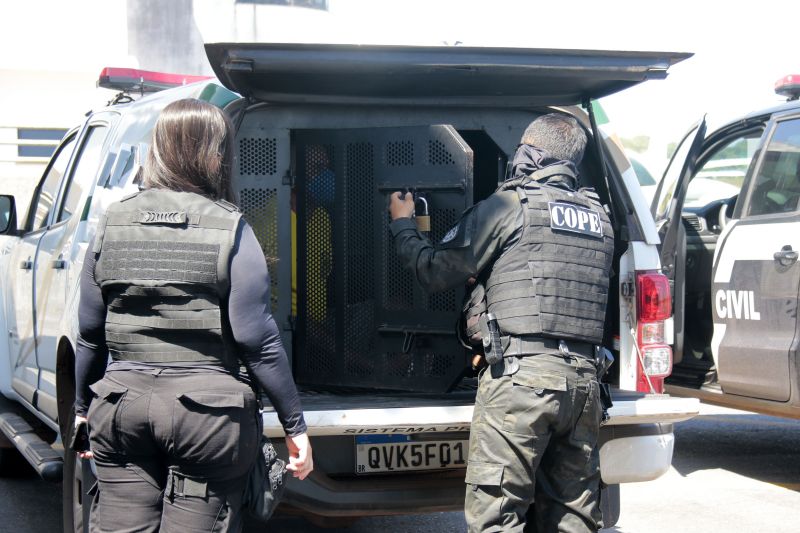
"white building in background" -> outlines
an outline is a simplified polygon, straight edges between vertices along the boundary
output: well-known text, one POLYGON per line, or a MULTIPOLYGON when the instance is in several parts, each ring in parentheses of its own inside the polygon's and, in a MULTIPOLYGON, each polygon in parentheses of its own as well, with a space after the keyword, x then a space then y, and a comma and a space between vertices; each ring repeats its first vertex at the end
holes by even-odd
POLYGON ((66 131, 80 122, 85 112, 105 105, 116 94, 112 91, 95 87, 101 70, 109 66, 188 74, 214 75, 204 53, 203 43, 227 41, 318 42, 342 42, 342 24, 333 24, 330 5, 338 0, 21 0, 4 2, 0 19, 0 192, 13 194, 25 204, 55 146, 66 131))

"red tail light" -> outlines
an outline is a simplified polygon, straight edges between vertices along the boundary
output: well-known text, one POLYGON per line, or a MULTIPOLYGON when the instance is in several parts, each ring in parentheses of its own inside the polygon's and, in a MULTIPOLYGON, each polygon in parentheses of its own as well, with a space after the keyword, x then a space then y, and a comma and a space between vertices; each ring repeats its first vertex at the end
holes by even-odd
POLYGON ((637 315, 638 321, 658 321, 667 319, 671 314, 671 298, 668 278, 660 273, 645 272, 637 275, 637 292, 638 296, 637 307, 637 315))
POLYGON ((636 277, 637 295, 637 333, 636 340, 639 359, 637 365, 637 391, 663 393, 664 379, 672 372, 672 348, 666 344, 665 322, 671 315, 672 304, 668 278, 662 274, 655 272, 639 272, 636 277))

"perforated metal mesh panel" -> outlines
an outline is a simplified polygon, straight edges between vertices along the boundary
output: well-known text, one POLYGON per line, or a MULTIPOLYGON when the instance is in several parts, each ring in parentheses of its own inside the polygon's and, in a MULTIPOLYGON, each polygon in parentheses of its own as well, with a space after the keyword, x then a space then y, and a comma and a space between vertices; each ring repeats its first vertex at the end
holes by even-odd
POLYGON ((413 377, 414 373, 414 363, 415 357, 413 353, 394 352, 392 353, 386 354, 387 362, 387 374, 393 378, 398 379, 408 379, 413 377))
POLYGON ((381 288, 383 299, 382 304, 387 310, 398 311, 412 311, 414 307, 414 284, 411 271, 402 266, 396 252, 391 232, 387 224, 382 240, 383 266, 383 281, 381 288))
POLYGON ((455 161, 453 157, 446 147, 441 141, 432 139, 428 143, 428 163, 431 165, 454 165, 455 161))
POLYGON ((389 142, 385 144, 385 156, 384 160, 386 165, 391 166, 409 166, 413 165, 414 157, 414 144, 410 141, 399 141, 395 142, 389 142))
POLYGON ((238 202, 244 218, 252 228, 266 258, 270 280, 270 301, 272 313, 281 333, 287 354, 292 359, 292 344, 290 318, 292 306, 291 215, 291 188, 288 180, 283 179, 288 173, 291 162, 290 154, 289 129, 268 129, 259 113, 247 113, 239 128, 235 145, 236 164, 233 169, 233 183, 237 190, 238 202))
MULTIPOLYGON (((431 228, 430 237, 433 242, 440 242, 449 229, 453 227, 457 220, 458 212, 454 209, 440 209, 434 208, 430 210, 431 218, 431 228)), ((456 292, 453 288, 445 291, 429 295, 428 300, 428 306, 430 310, 437 311, 454 312, 458 311, 457 306, 461 301, 456 301, 456 292)))
POLYGON ((423 353, 424 374, 436 377, 445 376, 450 368, 452 368, 455 359, 452 354, 442 353, 423 353))
POLYGON ((295 360, 296 378, 300 383, 425 391, 444 391, 457 381, 463 370, 466 358, 454 335, 454 326, 463 292, 461 288, 430 296, 414 282, 413 275, 400 264, 393 245, 386 208, 386 194, 399 188, 414 187, 427 197, 431 208, 432 238, 439 241, 470 202, 472 195, 472 153, 451 127, 444 126, 294 132, 298 188, 298 268, 300 272, 295 360))
POLYGON ((333 341, 337 330, 337 317, 332 308, 334 301, 333 284, 335 277, 333 258, 333 210, 337 184, 332 169, 335 163, 333 146, 329 144, 318 144, 302 147, 298 170, 305 178, 302 189, 304 201, 301 224, 304 229, 304 246, 299 244, 297 254, 306 258, 300 287, 306 287, 299 296, 304 308, 307 342, 304 355, 310 372, 319 376, 331 375, 336 369, 336 347, 333 341))
POLYGON ((371 208, 374 188, 374 170, 375 148, 371 142, 358 142, 345 144, 344 187, 345 194, 343 236, 344 258, 344 313, 345 317, 343 343, 345 366, 345 374, 359 378, 368 378, 375 374, 375 339, 373 335, 364 335, 362 331, 375 331, 375 310, 374 300, 376 295, 371 246, 373 213, 371 208))
POLYGON ((277 173, 277 139, 273 138, 259 138, 248 137, 239 139, 239 172, 243 175, 271 175, 277 173))
POLYGON ((279 279, 277 271, 278 257, 278 237, 279 233, 278 214, 278 190, 273 188, 263 189, 244 188, 240 192, 240 207, 244 217, 253 229, 267 260, 267 264, 270 277, 270 293, 272 312, 277 313, 278 297, 278 285, 279 279))

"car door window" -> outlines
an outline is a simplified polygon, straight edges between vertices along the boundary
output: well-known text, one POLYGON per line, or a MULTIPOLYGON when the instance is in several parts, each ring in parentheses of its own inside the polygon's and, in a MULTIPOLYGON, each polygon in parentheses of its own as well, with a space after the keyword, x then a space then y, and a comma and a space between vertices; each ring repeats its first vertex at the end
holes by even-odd
POLYGON ((680 183, 688 178, 688 174, 693 163, 693 159, 697 157, 706 129, 705 118, 695 125, 687 132, 678 145, 656 189, 651 208, 654 219, 660 227, 675 213, 675 194, 680 183))
POLYGON ((684 207, 702 207, 716 200, 726 199, 737 195, 741 189, 744 179, 753 157, 758 148, 761 135, 761 131, 752 131, 742 136, 729 140, 702 163, 689 184, 685 198, 684 207))
POLYGON ((791 212, 798 210, 798 201, 800 197, 800 119, 794 119, 778 123, 768 144, 761 164, 754 179, 750 194, 746 216, 752 216, 791 212))
POLYGON ((105 125, 100 126, 92 126, 88 132, 81 149, 77 162, 73 167, 72 176, 68 185, 57 221, 60 222, 69 219, 79 208, 79 202, 85 187, 90 186, 93 182, 101 160, 102 148, 108 129, 105 125))
POLYGON ((33 219, 30 228, 33 231, 43 228, 47 225, 50 213, 55 203, 62 177, 63 177, 75 145, 76 136, 72 136, 66 143, 61 146, 40 186, 37 190, 35 198, 31 205, 33 210, 33 219))

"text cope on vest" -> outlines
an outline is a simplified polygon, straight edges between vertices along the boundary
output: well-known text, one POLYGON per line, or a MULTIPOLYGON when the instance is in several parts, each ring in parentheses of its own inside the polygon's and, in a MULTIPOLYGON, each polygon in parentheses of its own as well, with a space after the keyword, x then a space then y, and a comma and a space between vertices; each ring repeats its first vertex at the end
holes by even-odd
POLYGON ((597 212, 584 207, 562 202, 548 202, 551 222, 551 228, 556 229, 576 232, 591 236, 602 238, 603 232, 600 214, 597 212))

